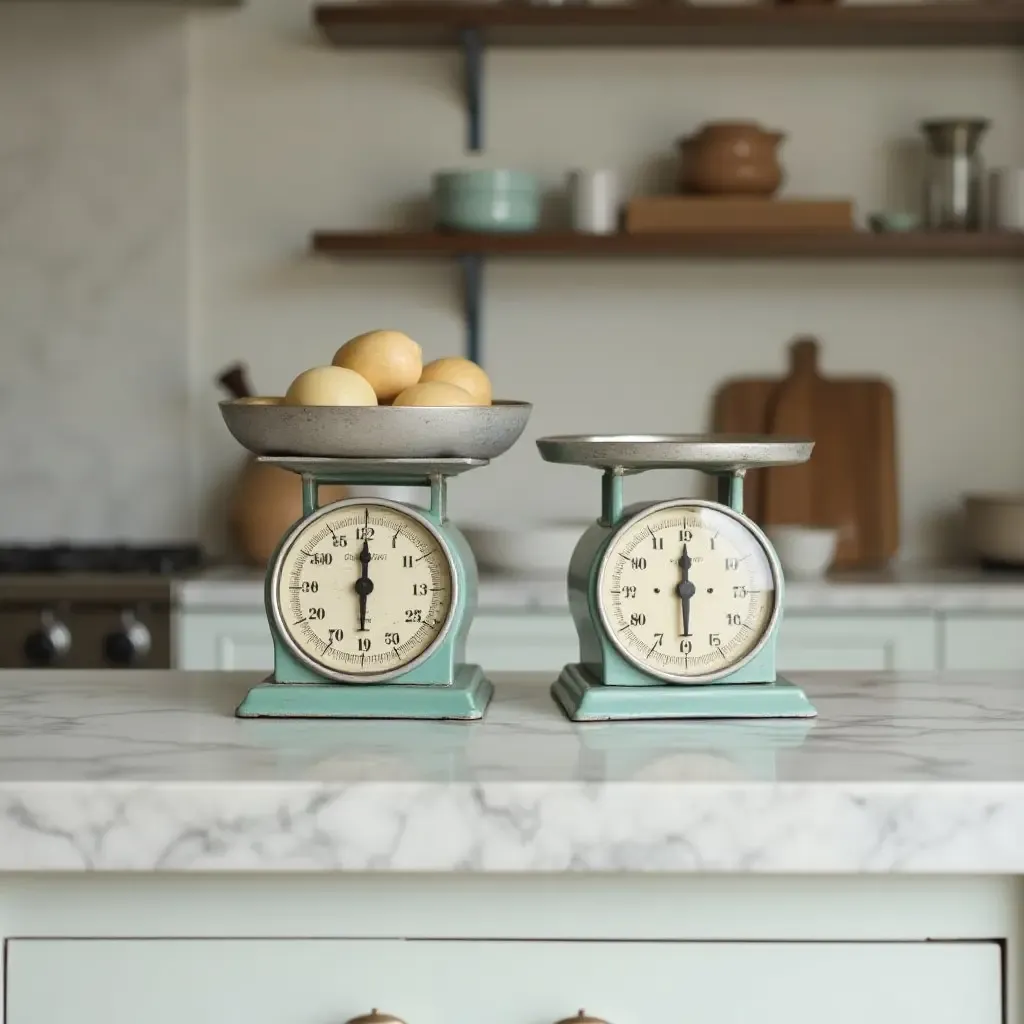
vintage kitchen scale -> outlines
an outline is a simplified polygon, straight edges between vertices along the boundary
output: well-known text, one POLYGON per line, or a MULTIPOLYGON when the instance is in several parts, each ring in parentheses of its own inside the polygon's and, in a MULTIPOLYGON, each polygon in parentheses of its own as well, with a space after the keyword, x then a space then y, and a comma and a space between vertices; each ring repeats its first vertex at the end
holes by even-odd
POLYGON ((580 661, 566 666, 551 689, 555 700, 572 720, 736 718, 809 718, 817 713, 802 690, 776 673, 776 641, 783 608, 784 582, 778 558, 763 531, 743 513, 743 479, 748 468, 801 464, 810 457, 813 441, 741 435, 550 436, 537 441, 542 457, 549 462, 592 467, 603 471, 601 518, 580 537, 568 569, 569 602, 579 639, 580 661), (623 481, 625 476, 657 469, 693 469, 717 480, 717 500, 682 498, 623 507, 623 481))
POLYGON ((250 691, 236 712, 242 718, 480 719, 494 691, 480 666, 464 663, 465 643, 477 602, 477 570, 471 548, 447 516, 447 486, 449 478, 483 466, 514 443, 524 429, 531 407, 525 403, 497 403, 489 407, 284 407, 222 402, 222 413, 233 435, 264 461, 301 475, 303 516, 283 537, 268 565, 265 604, 274 645, 274 673, 250 691), (381 498, 350 497, 319 507, 318 491, 324 484, 415 485, 430 491, 424 508, 381 498))

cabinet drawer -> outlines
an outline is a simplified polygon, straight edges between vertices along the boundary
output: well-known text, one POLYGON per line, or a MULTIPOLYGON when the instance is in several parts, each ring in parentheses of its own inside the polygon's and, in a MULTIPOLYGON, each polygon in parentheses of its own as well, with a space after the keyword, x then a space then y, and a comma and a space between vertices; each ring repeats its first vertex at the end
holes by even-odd
POLYGON ((567 612, 551 612, 496 615, 478 612, 470 630, 467 642, 467 661, 481 665, 489 672, 528 671, 544 672, 555 678, 563 665, 578 660, 578 640, 572 620, 567 612))
POLYGON ((785 614, 781 627, 778 651, 779 670, 784 671, 860 670, 865 671, 925 671, 937 668, 938 628, 932 615, 897 616, 809 614, 794 612, 785 614))
POLYGON ((180 670, 256 670, 270 672, 273 668, 273 645, 265 613, 260 610, 243 613, 221 613, 201 612, 180 614, 175 620, 175 667, 180 670))
POLYGON ((1024 615, 985 614, 984 616, 959 615, 945 615, 942 624, 942 668, 952 670, 1024 670, 1024 615))
POLYGON ((996 943, 735 943, 363 940, 24 940, 8 942, 7 1024, 297 1024, 339 1024, 374 1007, 414 1024, 550 1024, 582 1008, 615 1024, 645 1024, 660 1019, 716 1024, 756 1021, 766 1024, 909 1024, 999 1024, 1002 1012, 1000 950, 996 943))

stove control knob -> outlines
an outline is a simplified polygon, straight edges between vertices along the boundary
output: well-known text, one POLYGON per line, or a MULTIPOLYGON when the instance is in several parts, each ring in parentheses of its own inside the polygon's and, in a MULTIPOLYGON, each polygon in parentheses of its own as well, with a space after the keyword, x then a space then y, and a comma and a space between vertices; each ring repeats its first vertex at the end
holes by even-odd
POLYGON ((71 649, 71 633, 67 626, 49 611, 41 616, 40 627, 26 637, 23 648, 26 659, 33 665, 41 667, 53 665, 61 661, 71 649))
POLYGON ((108 663, 117 666, 127 667, 135 663, 149 653, 151 646, 151 634, 147 627, 136 619, 132 613, 127 612, 122 615, 122 627, 110 633, 104 638, 104 655, 108 663))

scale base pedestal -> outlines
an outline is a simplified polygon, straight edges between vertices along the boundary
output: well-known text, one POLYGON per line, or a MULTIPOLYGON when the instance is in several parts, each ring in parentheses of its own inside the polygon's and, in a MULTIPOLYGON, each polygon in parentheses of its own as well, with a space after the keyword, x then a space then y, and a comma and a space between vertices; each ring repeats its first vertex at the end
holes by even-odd
POLYGON ((493 694, 493 687, 480 666, 463 664, 457 667, 452 685, 353 684, 333 683, 278 683, 269 679, 251 689, 236 711, 236 717, 288 719, 308 718, 355 719, 477 720, 482 718, 493 694))
POLYGON ((570 720, 582 722, 615 720, 686 719, 813 718, 818 713, 800 688, 780 677, 773 683, 727 683, 695 685, 613 686, 602 684, 583 666, 571 664, 565 667, 551 689, 552 696, 570 720))

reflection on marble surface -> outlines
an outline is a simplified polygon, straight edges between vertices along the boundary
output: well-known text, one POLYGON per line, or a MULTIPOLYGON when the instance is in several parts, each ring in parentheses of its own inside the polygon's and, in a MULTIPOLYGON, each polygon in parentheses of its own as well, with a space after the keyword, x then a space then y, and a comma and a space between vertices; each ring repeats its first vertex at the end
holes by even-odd
POLYGON ((0 868, 7 870, 90 869, 112 870, 777 871, 1024 871, 1024 673, 972 676, 828 674, 799 676, 821 712, 813 722, 571 724, 554 709, 543 677, 497 677, 497 697, 483 723, 241 721, 231 716, 256 673, 70 673, 0 672, 0 868))

